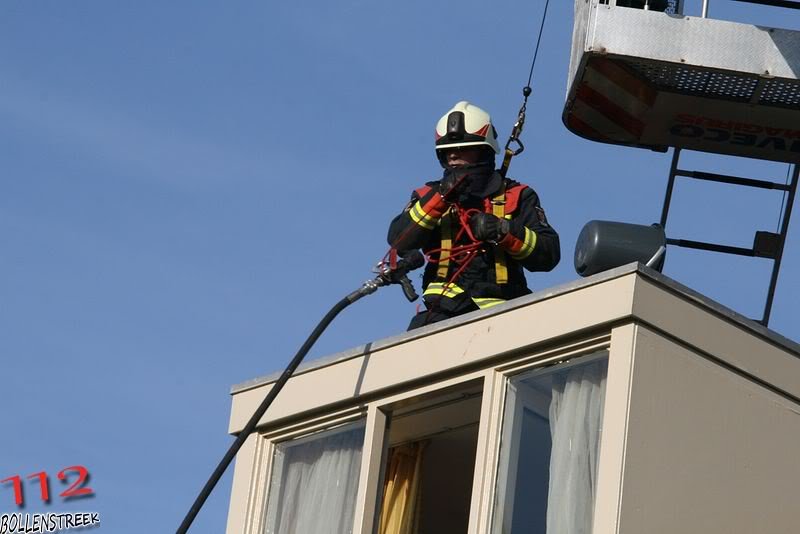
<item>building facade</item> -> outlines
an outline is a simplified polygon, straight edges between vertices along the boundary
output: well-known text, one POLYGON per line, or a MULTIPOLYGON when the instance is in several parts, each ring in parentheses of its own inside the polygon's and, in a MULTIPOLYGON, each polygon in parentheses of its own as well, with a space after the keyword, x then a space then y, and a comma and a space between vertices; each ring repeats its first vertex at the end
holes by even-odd
MULTIPOLYGON (((796 450, 800 435, 800 346, 643 266, 634 264, 306 364, 287 384, 236 458, 227 534, 464 533, 474 534, 669 533, 797 533, 800 498, 794 488, 800 474, 796 450)), ((230 433, 239 432, 273 383, 276 376, 257 379, 233 387, 230 433)))

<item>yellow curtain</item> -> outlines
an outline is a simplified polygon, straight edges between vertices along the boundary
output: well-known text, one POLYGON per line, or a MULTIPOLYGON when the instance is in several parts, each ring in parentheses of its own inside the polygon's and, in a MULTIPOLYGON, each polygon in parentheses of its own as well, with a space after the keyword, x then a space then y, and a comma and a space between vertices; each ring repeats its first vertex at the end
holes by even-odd
POLYGON ((399 446, 390 449, 384 485, 384 495, 381 510, 381 516, 379 534, 413 534, 417 531, 419 515, 419 502, 421 497, 420 480, 423 451, 428 442, 422 441, 399 446))

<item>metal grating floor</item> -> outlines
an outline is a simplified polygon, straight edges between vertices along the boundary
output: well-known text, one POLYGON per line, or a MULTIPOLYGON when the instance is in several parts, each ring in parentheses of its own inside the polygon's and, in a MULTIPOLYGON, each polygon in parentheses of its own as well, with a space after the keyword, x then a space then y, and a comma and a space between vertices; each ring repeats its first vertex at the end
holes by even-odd
POLYGON ((788 82, 784 80, 771 80, 766 83, 759 103, 783 106, 800 109, 800 82, 788 82))
MULTIPOLYGON (((660 89, 699 96, 743 102, 751 102, 758 85, 760 78, 749 74, 726 73, 691 66, 638 60, 622 60, 626 65, 660 89)), ((757 99, 757 104, 800 109, 800 80, 773 79, 766 82, 760 95, 757 99)))

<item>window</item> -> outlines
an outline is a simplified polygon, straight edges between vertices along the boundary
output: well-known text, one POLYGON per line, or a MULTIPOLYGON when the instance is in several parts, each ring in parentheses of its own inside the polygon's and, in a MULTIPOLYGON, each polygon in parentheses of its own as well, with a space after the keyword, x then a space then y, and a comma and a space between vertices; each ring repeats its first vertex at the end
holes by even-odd
POLYGON ((384 466, 384 479, 379 521, 378 534, 466 534, 468 525, 475 464, 482 393, 482 381, 477 381, 449 390, 441 390, 426 397, 417 397, 391 409, 384 466))
POLYGON ((352 534, 365 427, 363 421, 290 441, 277 444, 275 448, 266 515, 265 534, 352 534))
POLYGON ((506 398, 493 526, 493 534, 581 534, 591 532, 602 414, 607 370, 607 353, 603 352, 542 370, 532 371, 510 379, 506 398))

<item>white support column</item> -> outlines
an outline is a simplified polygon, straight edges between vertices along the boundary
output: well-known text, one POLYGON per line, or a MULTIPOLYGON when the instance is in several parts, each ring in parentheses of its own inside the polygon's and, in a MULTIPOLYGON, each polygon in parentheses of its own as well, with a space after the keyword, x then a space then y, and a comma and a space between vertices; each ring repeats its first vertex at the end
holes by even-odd
POLYGON ((253 491, 256 486, 257 481, 264 481, 258 475, 261 465, 262 449, 257 445, 263 445, 263 438, 257 433, 252 433, 247 439, 237 455, 233 471, 233 477, 227 524, 226 533, 231 534, 247 532, 251 532, 255 520, 257 505, 263 501, 254 498, 253 491))
POLYGON ((468 534, 476 534, 489 532, 490 526, 491 512, 495 481, 495 470, 499 445, 500 433, 499 429, 502 422, 502 412, 504 400, 504 387, 507 377, 499 372, 490 371, 485 374, 483 393, 482 397, 477 450, 468 528, 468 534))
POLYGON ((595 501, 592 533, 597 534, 616 534, 619 528, 619 513, 621 501, 621 491, 628 420, 630 391, 632 378, 637 327, 634 323, 612 329, 605 399, 603 410, 603 422, 598 467, 598 480, 595 501))
POLYGON ((387 415, 374 403, 368 409, 362 458, 357 497, 356 501, 354 533, 363 534, 372 534, 376 517, 377 502, 380 495, 380 479, 387 421, 387 415))

